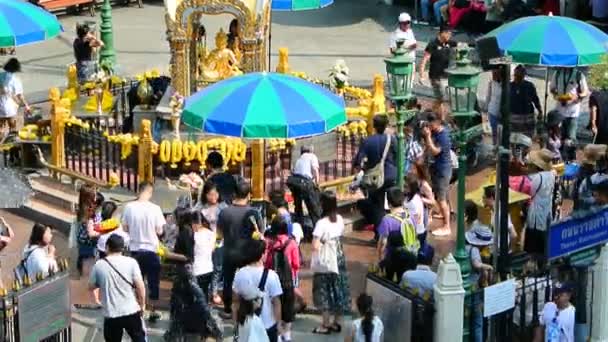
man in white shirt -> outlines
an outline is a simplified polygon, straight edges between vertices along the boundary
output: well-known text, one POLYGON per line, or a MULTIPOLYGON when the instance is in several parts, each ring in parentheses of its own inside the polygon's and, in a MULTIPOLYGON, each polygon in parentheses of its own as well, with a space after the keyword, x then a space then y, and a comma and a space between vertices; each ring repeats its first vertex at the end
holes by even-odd
MULTIPOLYGON (((402 41, 403 43, 403 47, 408 51, 408 55, 412 58, 413 63, 412 67, 414 71, 416 70, 415 66, 417 42, 413 31, 411 28, 411 16, 407 13, 404 12, 399 15, 398 19, 399 25, 391 34, 389 42, 389 49, 391 54, 394 53, 397 48, 397 42, 402 41)), ((415 75, 412 75, 411 80, 413 81, 415 75)))
POLYGON ((160 259, 157 253, 159 245, 159 241, 158 236, 163 233, 163 227, 166 223, 164 216, 160 207, 150 201, 154 190, 152 183, 143 182, 139 187, 140 192, 138 198, 134 201, 128 203, 123 210, 122 223, 123 229, 129 233, 130 240, 129 247, 132 255, 137 261, 144 277, 147 281, 151 311, 149 319, 153 323, 161 317, 155 311, 155 303, 159 298, 160 272, 160 259))
POLYGON ((134 259, 122 255, 124 247, 124 239, 119 235, 114 234, 109 237, 106 246, 107 257, 97 261, 92 269, 89 282, 89 291, 96 302, 99 298, 94 292, 100 289, 102 310, 104 318, 104 337, 107 342, 121 342, 124 329, 133 342, 146 342, 146 332, 141 318, 145 305, 145 285, 138 264, 134 259))
MULTIPOLYGON (((573 146, 576 141, 577 125, 577 121, 580 114, 582 99, 589 95, 589 91, 585 76, 578 68, 558 68, 553 75, 550 89, 557 102, 555 108, 564 119, 562 122, 562 147, 573 146)), ((564 155, 564 159, 570 159, 569 155, 564 155)))
POLYGON ((545 304, 539 320, 540 325, 536 330, 534 342, 574 342, 575 314, 575 308, 570 302, 573 289, 573 284, 567 283, 559 283, 554 286, 553 295, 554 300, 545 304))
POLYGON ((312 145, 306 145, 301 147, 301 154, 295 164, 292 174, 287 181, 287 185, 293 195, 296 218, 297 222, 302 222, 302 218, 304 217, 302 203, 304 202, 306 206, 308 214, 312 222, 313 227, 320 217, 321 213, 321 209, 319 199, 320 194, 317 186, 319 179, 319 162, 317 156, 314 154, 312 145))

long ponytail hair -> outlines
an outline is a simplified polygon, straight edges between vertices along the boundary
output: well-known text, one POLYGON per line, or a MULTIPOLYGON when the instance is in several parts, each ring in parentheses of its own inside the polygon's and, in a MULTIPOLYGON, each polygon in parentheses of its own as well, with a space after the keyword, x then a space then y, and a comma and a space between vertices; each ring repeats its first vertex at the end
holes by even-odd
POLYGON ((357 299, 357 308, 362 317, 361 329, 365 338, 365 342, 372 342, 372 338, 374 327, 373 322, 374 314, 372 306, 373 306, 373 298, 365 293, 361 293, 357 299))

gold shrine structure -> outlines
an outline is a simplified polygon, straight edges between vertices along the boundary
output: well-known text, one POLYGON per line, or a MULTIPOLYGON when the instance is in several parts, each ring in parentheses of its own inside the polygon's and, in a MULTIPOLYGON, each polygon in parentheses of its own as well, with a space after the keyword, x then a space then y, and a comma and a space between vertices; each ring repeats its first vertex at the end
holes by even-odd
MULTIPOLYGON (((207 61, 197 52, 200 44, 198 33, 200 20, 202 15, 232 14, 238 22, 240 50, 237 54, 239 58, 238 69, 244 73, 267 70, 267 46, 269 35, 270 13, 271 9, 270 0, 165 0, 165 18, 167 30, 167 38, 169 42, 171 51, 170 70, 172 85, 176 91, 184 96, 188 96, 196 91, 201 82, 200 73, 201 68, 207 61)), ((225 33, 210 36, 212 42, 216 41, 215 48, 221 52, 222 48, 216 43, 225 39, 225 33)), ((219 80, 225 77, 215 77, 219 80)), ((216 67, 214 62, 212 67, 216 67)))

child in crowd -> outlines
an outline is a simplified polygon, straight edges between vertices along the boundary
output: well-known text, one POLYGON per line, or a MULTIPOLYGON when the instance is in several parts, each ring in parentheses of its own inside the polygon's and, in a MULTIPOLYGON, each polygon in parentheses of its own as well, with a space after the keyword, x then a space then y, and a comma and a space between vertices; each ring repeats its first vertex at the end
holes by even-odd
POLYGON ((216 184, 208 180, 203 187, 196 209, 200 210, 209 223, 211 230, 216 233, 216 237, 215 248, 212 255, 213 263, 213 279, 211 284, 212 300, 215 305, 222 305, 222 300, 218 292, 223 288, 222 279, 223 253, 223 236, 217 231, 217 222, 221 211, 227 207, 227 203, 219 201, 219 191, 216 184))
MULTIPOLYGON (((300 244, 304 236, 303 230, 301 224, 292 221, 291 215, 288 209, 288 205, 285 199, 285 194, 283 190, 275 190, 270 195, 270 199, 272 207, 271 215, 281 217, 287 224, 289 237, 295 241, 298 249, 300 264, 303 264, 304 260, 301 251, 300 244)), ((305 301, 304 297, 299 288, 299 266, 294 275, 294 292, 298 307, 296 312, 301 312, 306 309, 307 305, 305 301)), ((270 221, 273 221, 274 217, 270 217, 270 221)))
POLYGON ((122 236, 126 249, 128 246, 130 237, 128 233, 123 230, 119 220, 115 216, 117 206, 114 202, 106 201, 101 206, 101 222, 97 225, 95 229, 100 235, 97 241, 97 252, 99 260, 106 257, 106 242, 110 236, 116 234, 122 236))
POLYGON ((263 321, 257 313, 261 310, 263 302, 264 294, 257 288, 251 285, 240 292, 238 301, 239 305, 237 312, 237 320, 238 342, 269 342, 269 338, 265 329, 263 321))
POLYGON ((272 222, 271 229, 267 231, 266 238, 266 254, 265 267, 273 270, 278 274, 283 292, 281 296, 281 317, 282 323, 281 336, 283 342, 291 342, 291 325, 295 319, 295 282, 300 266, 300 256, 297 243, 288 234, 288 222, 282 217, 275 217, 272 222))
POLYGON ((540 326, 536 329, 534 342, 539 342, 543 341, 547 342, 560 341, 574 341, 575 315, 575 308, 570 302, 573 291, 573 285, 569 283, 559 283, 554 286, 553 293, 553 301, 546 303, 540 316, 540 326))
POLYGON ((421 247, 426 244, 426 235, 427 237, 426 227, 424 223, 424 202, 422 201, 422 197, 420 193, 419 181, 413 176, 407 176, 404 187, 405 199, 404 207, 409 214, 415 229, 417 237, 421 247))
POLYGON ((554 162, 562 160, 561 148, 562 150, 561 135, 561 123, 563 119, 562 115, 556 110, 551 110, 547 115, 547 128, 548 134, 547 139, 545 143, 545 147, 554 154, 554 162))
POLYGON ((373 297, 363 293, 358 296, 356 304, 358 313, 362 317, 353 321, 350 333, 344 337, 345 342, 379 342, 383 341, 383 331, 384 329, 382 321, 378 316, 374 314, 373 307, 373 297))

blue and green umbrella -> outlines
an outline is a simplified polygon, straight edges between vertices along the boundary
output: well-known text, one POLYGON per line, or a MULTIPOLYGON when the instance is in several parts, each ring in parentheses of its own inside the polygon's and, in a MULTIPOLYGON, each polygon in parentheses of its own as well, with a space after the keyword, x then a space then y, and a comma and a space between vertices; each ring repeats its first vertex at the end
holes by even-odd
POLYGON ((514 62, 524 64, 555 67, 572 67, 589 65, 601 63, 601 58, 608 53, 608 35, 597 28, 585 22, 567 17, 555 16, 534 16, 521 18, 501 26, 487 34, 485 37, 496 37, 499 47, 507 56, 511 56, 514 62))
POLYGON ((44 9, 27 2, 16 0, 0 0, 0 47, 10 47, 19 46, 39 42, 57 37, 63 30, 62 26, 55 16, 44 9))
POLYGON ((291 11, 310 10, 322 8, 331 5, 335 0, 272 0, 271 10, 276 11, 291 11))
POLYGON ((310 136, 326 133, 347 122, 344 99, 322 87, 296 77, 277 73, 250 73, 219 82, 200 91, 186 99, 182 117, 183 123, 193 128, 212 134, 246 138, 292 138, 310 136))

